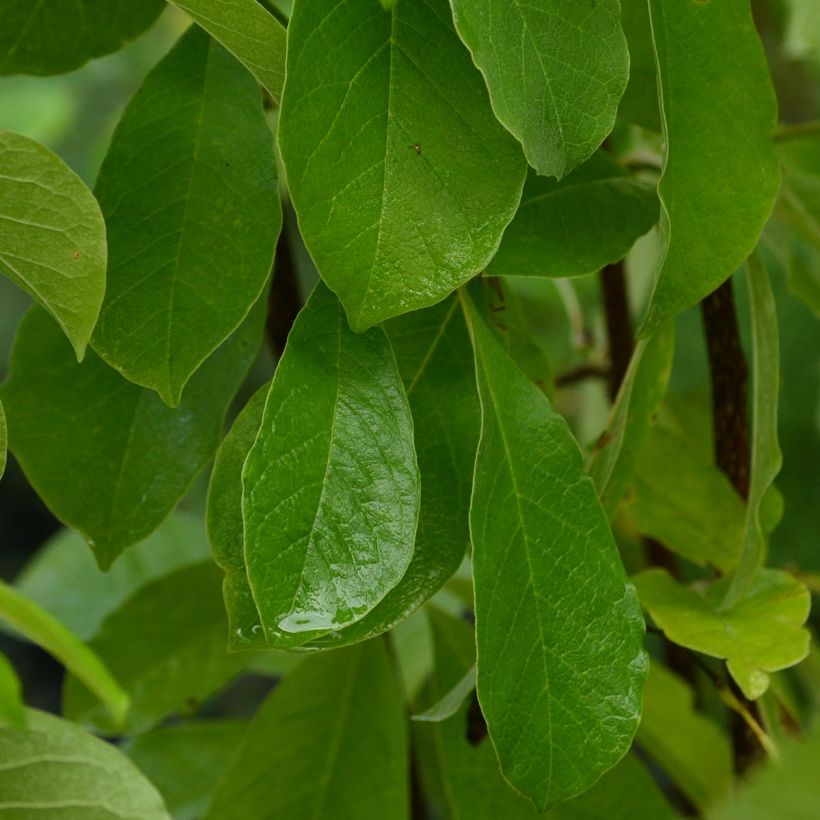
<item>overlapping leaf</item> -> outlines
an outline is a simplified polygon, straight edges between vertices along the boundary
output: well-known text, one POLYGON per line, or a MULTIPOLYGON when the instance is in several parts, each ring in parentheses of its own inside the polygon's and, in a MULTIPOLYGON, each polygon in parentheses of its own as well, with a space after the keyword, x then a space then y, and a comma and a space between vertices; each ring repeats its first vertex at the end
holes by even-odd
POLYGON ((52 152, 28 138, 9 132, 0 133, 0 272, 32 296, 52 314, 71 341, 78 359, 82 359, 98 317, 106 286, 106 229, 97 202, 81 180, 52 152))
POLYGON ((151 73, 129 105, 115 133, 95 190, 107 222, 110 260, 107 291, 92 345, 98 354, 131 381, 156 390, 170 407, 178 405, 185 384, 202 363, 242 322, 269 279, 275 245, 281 222, 272 138, 263 113, 258 86, 239 63, 203 31, 193 26, 151 73))
POLYGON ((545 398, 507 358, 476 308, 468 302, 483 422, 475 475, 471 513, 478 654, 478 695, 503 772, 510 783, 543 810, 582 792, 626 753, 637 727, 646 657, 642 648, 643 625, 635 592, 625 577, 609 527, 590 479, 585 475, 580 451, 566 424, 545 398))
POLYGON ((482 79, 455 33, 447 0, 393 3, 390 9, 357 0, 296 0, 289 27, 288 68, 279 124, 279 142, 302 234, 322 277, 340 297, 354 329, 359 331, 387 318, 435 303, 486 267, 519 203, 526 165, 515 141, 494 118, 482 79))
POLYGON ((0 727, 7 725, 21 727, 25 725, 26 717, 25 708, 22 696, 22 689, 20 681, 14 668, 4 654, 0 653, 0 727))
POLYGON ((619 106, 618 113, 619 117, 648 129, 659 132, 661 128, 660 113, 658 107, 658 92, 655 59, 647 0, 620 0, 621 10, 621 24, 627 39, 629 49, 629 81, 619 106))

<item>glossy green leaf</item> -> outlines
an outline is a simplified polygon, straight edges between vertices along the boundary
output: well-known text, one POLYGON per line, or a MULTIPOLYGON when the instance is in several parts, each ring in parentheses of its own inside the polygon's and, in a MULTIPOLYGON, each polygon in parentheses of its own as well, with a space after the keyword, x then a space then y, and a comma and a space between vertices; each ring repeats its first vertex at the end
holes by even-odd
MULTIPOLYGON (((105 620, 90 645, 108 665, 131 696, 132 706, 124 730, 130 734, 142 732, 168 715, 195 709, 206 697, 219 689, 236 675, 247 662, 246 656, 228 653, 225 644, 225 616, 220 597, 220 576, 213 564, 208 562, 176 570, 143 587, 105 620)), ((115 728, 74 678, 68 678, 64 688, 64 713, 69 718, 109 734, 115 728)))
POLYGON ((617 107, 629 78, 629 57, 626 40, 620 25, 620 7, 617 0, 599 0, 591 4, 561 0, 549 0, 535 4, 517 0, 451 0, 456 27, 484 76, 496 116, 521 142, 529 162, 539 174, 562 177, 589 157, 599 147, 614 125, 617 107))
POLYGON ((154 22, 164 7, 164 0, 140 0, 136 3, 123 0, 1 0, 0 9, 3 24, 0 28, 0 74, 18 74, 50 75, 72 71, 92 59, 118 50, 128 41, 140 34, 154 22))
POLYGON ((8 418, 10 445, 33 487, 58 518, 84 535, 91 545, 101 568, 107 569, 124 548, 147 537, 163 521, 216 450, 226 409, 253 361, 261 335, 263 312, 261 302, 240 328, 205 364, 190 383, 181 407, 172 411, 152 392, 127 382, 92 353, 81 366, 74 362, 69 347, 41 309, 31 310, 20 325, 11 357, 11 375, 0 390, 8 418))
POLYGON ((12 726, 21 727, 25 725, 26 716, 20 681, 14 668, 4 654, 0 653, 0 726, 12 726))
POLYGON ((761 519, 761 510, 764 500, 782 466, 782 456, 778 436, 778 400, 780 389, 780 360, 777 310, 768 274, 758 254, 753 254, 748 261, 748 286, 752 335, 752 388, 751 475, 742 555, 723 604, 726 608, 739 600, 749 589, 765 561, 766 537, 761 519))
POLYGON ((51 615, 36 604, 28 600, 10 586, 0 580, 0 618, 53 656, 78 678, 89 690, 82 689, 91 700, 93 693, 104 705, 116 726, 123 723, 129 708, 129 697, 97 654, 79 640, 51 615))
POLYGON ((361 620, 401 580, 412 557, 419 510, 420 485, 410 410, 389 340, 379 327, 362 334, 352 333, 339 300, 320 282, 297 319, 268 394, 262 424, 243 468, 244 548, 248 578, 269 643, 280 648, 302 644, 317 635, 361 620))
POLYGON ((308 820, 330 816, 337 820, 405 820, 408 816, 407 739, 401 694, 383 641, 375 640, 307 660, 275 690, 258 712, 233 763, 219 785, 205 817, 209 820, 280 820, 308 820))
MULTIPOLYGON (((82 359, 98 317, 106 286, 106 228, 96 200, 79 177, 52 152, 26 137, 8 132, 0 133, 0 272, 32 296, 52 314, 71 341, 78 359, 82 359)), ((5 14, 1 31, 5 31, 5 14)))
POLYGON ((482 433, 477 457, 471 510, 478 656, 478 695, 503 772, 511 784, 543 810, 584 791, 627 752, 638 723, 641 692, 647 661, 643 648, 643 624, 635 592, 626 579, 609 526, 590 479, 585 474, 580 451, 563 418, 555 412, 544 395, 509 361, 473 304, 466 297, 476 356, 476 370, 482 409, 482 433))
POLYGON ((447 1, 399 2, 386 11, 378 3, 355 0, 296 0, 289 27, 288 66, 279 126, 279 143, 303 237, 323 279, 339 295, 354 329, 359 331, 387 318, 436 303, 487 265, 519 203, 526 165, 515 141, 494 118, 483 82, 455 32, 447 1))
POLYGON ((777 106, 765 56, 754 25, 748 0, 688 0, 650 0, 649 5, 658 71, 666 157, 659 192, 662 205, 659 268, 649 312, 644 323, 645 331, 698 302, 724 282, 753 250, 772 209, 779 189, 779 168, 772 137, 777 118, 777 106))
POLYGON ((15 586, 19 592, 48 611, 83 641, 92 638, 104 619, 142 586, 177 568, 202 561, 208 556, 207 543, 201 522, 195 517, 178 512, 167 519, 156 532, 124 553, 107 573, 100 570, 82 537, 73 531, 63 530, 47 542, 15 578, 15 586))
POLYGON ((608 517, 612 521, 634 471, 667 388, 672 366, 675 339, 674 326, 668 323, 659 328, 652 336, 639 342, 610 413, 606 429, 596 444, 589 461, 588 469, 608 517))
POLYGON ((761 570, 742 598, 728 608, 721 607, 730 579, 723 578, 704 587, 688 588, 678 583, 664 570, 655 568, 640 573, 634 579, 643 606, 671 641, 704 654, 726 660, 729 670, 747 698, 754 699, 765 693, 769 683, 768 673, 794 665, 806 656, 809 646, 809 633, 803 626, 810 610, 810 597, 807 588, 787 572, 771 569, 761 570))
POLYGON ((7 457, 7 425, 2 402, 0 402, 0 479, 3 476, 5 469, 7 457))
POLYGON ((563 277, 589 274, 624 257, 636 240, 650 229, 658 220, 658 202, 654 187, 633 177, 613 158, 601 150, 561 182, 538 176, 530 170, 518 212, 505 233, 497 254, 487 268, 488 275, 563 277))
POLYGON ((246 722, 223 720, 200 720, 178 725, 158 728, 130 740, 122 749, 159 790, 174 820, 200 820, 219 779, 228 767, 247 730, 246 722))
POLYGON ((285 77, 286 31, 276 18, 257 0, 170 0, 173 4, 187 12, 203 28, 241 61, 278 103, 285 77))
POLYGON ((713 721, 695 708, 695 693, 686 682, 657 662, 653 660, 644 690, 642 718, 636 741, 672 780, 679 789, 696 807, 703 809, 718 802, 731 791, 733 778, 733 757, 729 738, 713 721))
POLYGON ((92 736, 74 724, 39 711, 28 710, 25 727, 0 730, 0 816, 23 818, 70 818, 74 820, 97 820, 110 817, 119 817, 131 820, 168 820, 169 816, 157 791, 119 749, 92 736))
POLYGON ((177 407, 187 380, 244 319, 268 281, 281 220, 272 137, 263 113, 258 86, 239 63, 203 31, 193 26, 149 75, 129 105, 115 133, 95 190, 107 221, 110 259, 107 292, 93 340, 94 351, 131 381, 156 390, 167 404, 177 407))
POLYGON ((627 39, 630 59, 629 80, 618 110, 619 117, 653 131, 661 130, 654 48, 647 0, 620 0, 621 10, 621 24, 627 39))

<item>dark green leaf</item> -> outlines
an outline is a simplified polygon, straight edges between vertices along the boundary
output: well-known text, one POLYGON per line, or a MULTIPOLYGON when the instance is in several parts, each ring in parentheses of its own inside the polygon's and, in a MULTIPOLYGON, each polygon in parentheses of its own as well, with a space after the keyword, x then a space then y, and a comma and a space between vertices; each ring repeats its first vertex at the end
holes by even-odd
POLYGON ((320 282, 297 319, 268 394, 262 425, 243 469, 243 510, 246 566, 249 581, 269 643, 282 648, 300 645, 319 634, 354 623, 373 609, 402 578, 412 557, 419 510, 420 483, 413 442, 413 423, 395 357, 381 327, 360 335, 352 332, 338 299, 320 282))
POLYGON ((130 380, 157 391, 169 406, 178 406, 185 384, 202 363, 242 322, 268 281, 281 220, 272 137, 263 114, 258 86, 237 61, 203 31, 193 26, 151 73, 129 105, 115 133, 95 190, 107 222, 110 259, 107 292, 93 340, 94 351, 130 380))
MULTIPOLYGON (((223 686, 245 666, 248 657, 228 653, 225 644, 226 621, 220 597, 220 574, 211 562, 178 569, 143 587, 105 620, 90 645, 106 662, 131 696, 132 706, 124 729, 130 734, 144 731, 168 715, 195 709, 203 699, 223 686)), ((67 717, 108 733, 115 728, 74 678, 68 678, 64 690, 64 711, 67 717)))
POLYGON ((52 152, 28 138, 8 132, 0 133, 0 272, 32 296, 52 314, 71 341, 79 360, 83 357, 98 316, 106 286, 106 230, 98 204, 79 177, 52 152))
POLYGON ((3 476, 5 469, 7 457, 7 427, 4 409, 3 408, 2 402, 0 402, 0 479, 3 476))
POLYGON ((1 389, 9 427, 10 445, 35 489, 58 518, 89 539, 101 568, 107 569, 124 548, 147 537, 163 521, 216 450, 226 409, 254 358, 260 338, 263 314, 261 302, 240 328, 203 366, 190 383, 181 407, 171 411, 154 393, 127 382, 92 353, 78 366, 60 333, 42 310, 33 308, 20 325, 11 358, 11 376, 1 389))
POLYGON ((140 0, 134 3, 127 0, 15 0, 1 0, 0 7, 2 22, 0 31, 0 74, 22 73, 40 75, 65 73, 81 66, 89 60, 116 51, 151 25, 165 6, 163 0, 140 0))
POLYGON ((328 817, 338 820, 406 820, 408 815, 406 726, 400 692, 382 639, 308 659, 276 689, 257 714, 235 760, 220 783, 206 816, 210 820, 281 820, 306 820, 328 817))
POLYGON ((304 240, 324 280, 340 297, 354 329, 359 331, 387 318, 436 303, 487 265, 519 203, 526 165, 514 140, 494 118, 483 82, 455 32, 447 0, 397 3, 387 12, 375 1, 296 0, 289 28, 288 67, 279 127, 279 142, 304 240))
POLYGON ((601 150, 561 182, 538 176, 530 170, 519 210, 504 235, 500 248, 487 269, 488 275, 563 277, 589 274, 624 257, 636 240, 650 229, 658 220, 658 200, 653 186, 631 176, 617 161, 601 150))
POLYGON ((617 106, 629 78, 629 57, 626 40, 620 25, 620 8, 617 0, 599 0, 590 4, 560 0, 543 0, 535 5, 520 0, 451 0, 456 27, 485 78, 494 110, 499 120, 522 142, 527 159, 539 174, 562 177, 589 157, 609 133, 614 125, 617 106))
POLYGON ((0 653, 0 727, 5 726, 21 727, 25 725, 26 717, 25 709, 22 697, 22 691, 20 681, 14 668, 4 654, 0 653))
POLYGON ((647 659, 642 647, 643 624, 634 590, 625 577, 609 526, 590 479, 585 475, 580 451, 565 422, 545 397, 507 358, 473 304, 469 304, 483 422, 475 475, 471 512, 478 654, 478 696, 506 779, 543 810, 584 791, 626 753, 637 726, 647 659))
POLYGON ((28 710, 25 728, 13 728, 0 731, 0 814, 6 817, 27 818, 70 818, 74 820, 99 820, 103 818, 118 817, 130 820, 168 820, 169 816, 157 791, 117 748, 94 737, 73 724, 42 712, 28 710))
POLYGON ((644 328, 648 331, 662 321, 697 303, 727 279, 752 251, 772 210, 779 187, 779 168, 772 137, 778 114, 765 55, 754 25, 748 0, 649 0, 649 4, 657 61, 666 156, 659 191, 661 202, 661 247, 658 277, 644 328))
POLYGON ((630 63, 629 72, 629 81, 618 110, 619 117, 653 131, 661 131, 655 59, 647 0, 620 0, 621 10, 621 23, 628 42, 630 63))

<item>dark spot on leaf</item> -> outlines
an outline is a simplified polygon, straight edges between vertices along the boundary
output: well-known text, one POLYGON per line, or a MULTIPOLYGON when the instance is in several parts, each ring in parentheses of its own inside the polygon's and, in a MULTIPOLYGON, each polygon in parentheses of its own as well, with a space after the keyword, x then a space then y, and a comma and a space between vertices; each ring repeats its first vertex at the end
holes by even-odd
POLYGON ((72 258, 76 260, 80 258, 81 254, 80 250, 75 250, 72 254, 72 258))
POLYGON ((408 147, 413 150, 419 155, 423 154, 422 153, 422 148, 420 144, 416 143, 408 147))

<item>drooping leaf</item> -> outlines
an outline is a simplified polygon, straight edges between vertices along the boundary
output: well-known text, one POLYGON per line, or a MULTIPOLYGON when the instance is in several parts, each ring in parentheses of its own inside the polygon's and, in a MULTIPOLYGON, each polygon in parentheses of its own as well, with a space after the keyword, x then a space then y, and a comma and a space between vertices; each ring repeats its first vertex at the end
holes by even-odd
POLYGON ((239 63, 203 31, 193 26, 149 75, 129 105, 115 133, 95 189, 107 222, 110 259, 107 292, 93 340, 94 351, 131 381, 156 390, 167 404, 177 407, 185 384, 202 363, 241 324, 268 281, 281 220, 272 137, 263 113, 258 86, 239 63))
POLYGON ((667 323, 659 328, 652 336, 639 342, 610 413, 606 429, 597 443, 589 461, 588 469, 609 519, 613 518, 633 473, 667 387, 672 367, 675 336, 673 323, 667 323))
POLYGON ((563 277, 589 274, 624 257, 636 240, 650 229, 658 220, 658 202, 654 187, 632 176, 606 152, 600 151, 561 182, 538 176, 530 170, 518 212, 505 233, 497 253, 486 269, 489 275, 563 277))
MULTIPOLYGON (((79 177, 52 152, 30 139, 10 132, 0 133, 0 272, 32 296, 52 314, 71 341, 78 359, 82 359, 98 317, 106 286, 106 229, 96 200, 79 177)), ((7 20, 4 12, 1 32, 5 32, 7 20)))
POLYGON ((115 726, 123 723, 129 708, 129 697, 97 654, 79 640, 51 615, 36 604, 28 600, 10 586, 0 580, 0 618, 53 656, 80 680, 88 690, 83 690, 91 700, 95 695, 108 711, 115 726))
POLYGON ((726 577, 703 587, 689 588, 678 583, 665 570, 654 568, 636 575, 634 579, 642 604, 671 641, 704 654, 726 660, 728 669, 746 696, 753 700, 765 692, 769 683, 768 673, 794 665, 807 655, 810 635, 803 626, 809 614, 810 598, 807 588, 787 572, 771 569, 761 570, 743 596, 729 608, 721 606, 730 581, 726 577))
MULTIPOLYGON (((208 562, 176 570, 141 588, 118 609, 106 618, 90 645, 108 665, 131 696, 132 704, 125 727, 127 733, 132 734, 144 731, 168 715, 195 709, 206 697, 219 689, 238 673, 248 661, 246 656, 228 653, 225 644, 225 617, 219 593, 220 575, 212 563, 208 562)), ((63 704, 66 717, 91 726, 107 734, 116 729, 73 677, 65 682, 63 704)))
POLYGON ((81 535, 65 529, 47 542, 15 578, 15 586, 19 592, 48 611, 83 641, 91 639, 104 619, 142 586, 182 566, 199 562, 208 557, 207 543, 201 522, 195 517, 179 512, 173 514, 149 537, 126 551, 108 572, 101 572, 81 535))
POLYGON ((620 8, 617 0, 600 0, 591 4, 550 0, 535 4, 517 0, 451 0, 456 27, 484 76, 496 116, 520 140, 530 165, 540 174, 562 177, 589 157, 599 147, 614 125, 617 107, 629 78, 629 57, 626 40, 620 25, 620 8))
POLYGON ((105 817, 120 817, 132 820, 169 820, 169 816, 157 791, 119 749, 94 737, 70 722, 36 710, 27 710, 25 727, 4 729, 0 736, 0 816, 25 818, 71 818, 75 820, 98 820, 105 817))
POLYGON ((140 0, 136 2, 117 0, 2 0, 0 7, 3 24, 0 28, 0 74, 18 74, 51 75, 72 71, 92 59, 114 52, 148 28, 157 18, 165 5, 163 0, 140 0))
POLYGON ((222 775, 228 767, 246 732, 247 723, 233 720, 200 720, 178 725, 157 728, 128 741, 123 750, 131 760, 150 780, 160 792, 174 820, 199 820, 203 815, 210 797, 222 775))
POLYGON ((542 393, 508 360, 473 304, 468 302, 482 412, 482 434, 477 457, 471 510, 478 656, 478 695, 503 772, 511 784, 543 810, 582 792, 625 754, 637 727, 641 692, 647 661, 642 647, 643 625, 635 592, 625 577, 609 526, 590 479, 585 475, 580 451, 567 426, 542 393))
POLYGON ((19 328, 11 358, 11 374, 0 390, 8 418, 10 446, 35 490, 60 520, 79 531, 90 543, 101 568, 107 569, 124 548, 147 537, 166 517, 216 450, 226 409, 251 364, 260 341, 263 313, 261 303, 231 338, 205 364, 190 383, 181 407, 172 411, 154 393, 127 382, 92 353, 78 366, 59 331, 40 308, 29 312, 19 328))
POLYGON ((280 648, 297 646, 324 632, 354 623, 373 609, 402 578, 412 557, 419 510, 420 485, 410 410, 391 346, 381 327, 358 335, 351 331, 339 300, 320 282, 297 319, 270 388, 260 429, 243 468, 244 548, 248 578, 269 643, 280 648))
POLYGON ((294 820, 329 817, 340 820, 405 820, 408 816, 406 726, 398 683, 391 668, 384 641, 375 640, 307 660, 275 690, 253 719, 243 745, 218 787, 205 817, 209 820, 278 820, 285 817, 294 820))
POLYGON ((620 0, 621 10, 621 24, 628 42, 629 58, 629 80, 618 109, 619 117, 650 130, 659 132, 661 128, 654 49, 647 0, 620 0))
POLYGON ((772 137, 777 117, 777 107, 765 55, 754 25, 748 0, 699 1, 650 0, 649 5, 657 62, 666 157, 659 192, 661 203, 661 252, 656 284, 644 328, 647 333, 657 324, 698 302, 724 282, 753 250, 772 209, 779 189, 779 168, 772 137))
POLYGON ((279 126, 279 142, 304 240, 324 280, 339 296, 357 332, 387 318, 436 303, 487 265, 518 205, 525 174, 525 161, 513 139, 494 118, 482 79, 455 33, 447 0, 395 3, 389 11, 372 1, 296 0, 289 27, 288 66, 279 126))
POLYGON ((653 660, 644 690, 642 717, 636 740, 648 754, 668 775, 685 796, 698 808, 703 809, 715 804, 731 791, 733 778, 733 762, 731 745, 728 737, 715 722, 697 710, 694 704, 695 694, 686 682, 653 660))
POLYGON ((468 670, 461 679, 430 706, 420 713, 413 715, 413 720, 420 722, 428 722, 437 723, 447 720, 455 715, 461 708, 468 696, 474 691, 476 684, 476 669, 474 664, 468 670))
POLYGON ((0 732, 3 726, 12 726, 21 727, 25 725, 26 716, 20 681, 14 668, 4 654, 0 653, 0 732))
POLYGON ((170 0, 173 4, 187 12, 195 21, 234 55, 256 78, 268 91, 276 103, 280 99, 285 73, 286 31, 276 18, 257 0, 170 0))
POLYGON ((722 607, 728 607, 740 600, 750 588, 759 570, 765 562, 767 542, 762 519, 764 500, 782 466, 782 456, 778 435, 778 399, 780 391, 780 358, 777 310, 768 274, 756 252, 748 261, 748 288, 751 319, 752 351, 752 393, 751 398, 752 418, 750 488, 746 511, 745 534, 742 554, 722 607))

